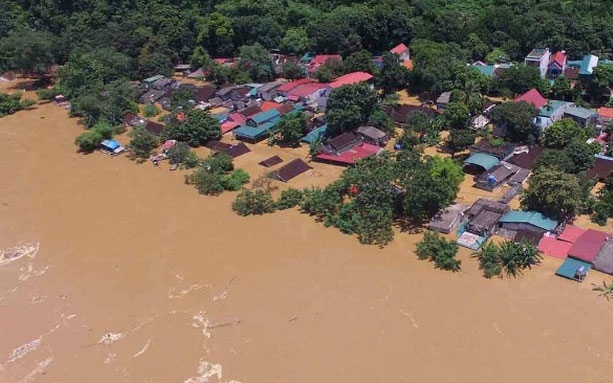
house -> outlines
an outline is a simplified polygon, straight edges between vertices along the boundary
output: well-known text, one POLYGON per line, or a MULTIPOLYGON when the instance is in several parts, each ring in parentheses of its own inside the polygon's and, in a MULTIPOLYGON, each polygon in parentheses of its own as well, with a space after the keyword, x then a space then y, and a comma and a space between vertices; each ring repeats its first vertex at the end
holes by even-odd
POLYGON ((290 180, 303 173, 313 168, 310 166, 301 159, 296 159, 279 168, 279 169, 276 173, 278 179, 284 182, 288 182, 290 180))
POLYGON ((227 115, 228 116, 226 120, 222 123, 221 124, 221 128, 222 134, 223 134, 227 133, 240 126, 245 124, 246 120, 241 113, 232 113, 227 115))
POLYGON ((515 239, 516 234, 521 231, 527 231, 542 235, 548 232, 553 232, 558 225, 557 222, 542 215, 541 213, 532 211, 520 211, 514 210, 506 213, 499 221, 498 227, 499 227, 498 233, 508 238, 515 239))
MULTIPOLYGON (((521 168, 515 165, 503 161, 493 167, 477 176, 475 185, 474 186, 480 189, 491 191, 507 183, 510 183, 513 177, 519 173, 521 168)), ((524 172, 524 178, 515 180, 515 184, 520 184, 528 177, 529 172, 524 172)))
POLYGON ((158 81, 167 78, 163 75, 156 75, 142 80, 141 84, 141 88, 144 90, 148 90, 148 89, 152 88, 153 84, 158 81))
POLYGON ((252 143, 258 142, 266 138, 270 135, 271 130, 275 128, 280 119, 276 118, 264 123, 257 126, 247 125, 243 125, 233 130, 234 137, 237 139, 252 143))
POLYGON ((543 148, 540 146, 534 146, 532 147, 521 147, 525 150, 515 150, 513 156, 508 159, 507 161, 524 169, 532 169, 536 161, 540 156, 543 152, 543 148))
POLYGON ((593 69, 597 66, 599 62, 599 58, 597 56, 590 54, 583 56, 582 60, 574 61, 568 61, 567 64, 570 68, 571 67, 578 69, 578 77, 586 80, 590 78, 593 73, 593 69))
POLYGON ((324 138, 327 130, 327 125, 322 125, 312 130, 299 141, 304 142, 310 145, 314 143, 319 141, 324 138))
POLYGON ((251 117, 264 111, 261 108, 261 107, 256 104, 254 104, 243 109, 238 112, 242 116, 244 120, 246 120, 251 117))
POLYGON ((533 88, 514 99, 514 102, 519 102, 524 101, 533 105, 536 109, 540 109, 547 104, 547 99, 544 98, 537 89, 533 88))
POLYGON ((435 231, 447 234, 451 233, 462 221, 464 217, 464 212, 468 209, 467 205, 458 204, 454 204, 440 210, 431 220, 428 226, 428 230, 435 231))
POLYGON ((474 117, 471 121, 471 125, 474 130, 480 130, 485 128, 489 125, 490 121, 491 120, 483 115, 479 115, 474 117))
POLYGON ((145 127, 146 130, 158 136, 162 134, 164 128, 163 124, 151 121, 147 121, 145 127))
POLYGON ((592 267, 591 263, 571 257, 567 257, 562 264, 557 270, 555 274, 562 277, 579 282, 582 282, 585 277, 592 267))
POLYGON ((524 62, 526 66, 537 68, 542 78, 545 78, 548 69, 548 65, 550 61, 551 54, 548 48, 536 48, 531 51, 525 58, 524 62))
POLYGON ((362 142, 349 147, 341 152, 336 153, 323 150, 314 157, 315 160, 332 164, 346 166, 353 165, 360 160, 371 156, 379 154, 385 150, 378 146, 362 142))
POLYGON ((593 110, 582 107, 572 105, 564 109, 563 118, 569 118, 573 120, 578 123, 581 127, 586 128, 596 124, 598 117, 598 113, 593 110))
POLYGON ((360 136, 363 141, 369 143, 373 145, 384 146, 387 142, 387 135, 382 131, 372 126, 361 126, 356 129, 356 133, 360 136))
POLYGON ((451 92, 444 92, 437 98, 436 102, 437 110, 442 111, 446 108, 450 101, 451 96, 451 92))
POLYGON ((596 155, 595 161, 592 167, 585 172, 585 178, 589 180, 590 179, 598 181, 603 182, 613 174, 613 158, 611 157, 600 155, 596 155))
POLYGON ((481 174, 488 171, 498 165, 500 161, 497 157, 484 153, 473 153, 463 162, 463 166, 465 171, 476 174, 481 174))
POLYGON ((591 229, 588 229, 578 238, 569 251, 568 256, 587 262, 593 263, 597 255, 600 251, 602 247, 610 238, 608 234, 606 233, 591 229))
POLYGON ((100 145, 100 150, 106 154, 113 156, 115 156, 125 151, 125 147, 121 146, 120 143, 114 140, 103 140, 100 145))
POLYGON ((598 119, 598 124, 602 126, 606 126, 607 125, 613 121, 613 108, 609 107, 601 107, 597 109, 598 119))
POLYGON ((290 91, 297 87, 302 85, 316 82, 315 80, 311 79, 301 79, 293 81, 287 82, 283 84, 276 88, 277 94, 286 97, 290 91))
POLYGON ((199 87, 194 90, 193 95, 193 100, 198 103, 203 103, 208 101, 214 96, 216 89, 214 86, 210 85, 204 85, 206 86, 199 87))
POLYGON ((278 95, 276 91, 277 88, 284 84, 284 82, 277 81, 273 81, 265 84, 258 88, 258 97, 262 98, 264 100, 272 100, 278 95))
POLYGON ((602 247, 598 253, 594 261, 593 266, 594 269, 607 274, 613 275, 613 241, 607 241, 602 247))
POLYGON ((240 143, 226 147, 222 150, 232 158, 236 158, 243 155, 248 153, 252 151, 242 142, 240 142, 240 143))
POLYGON ((227 86, 216 91, 214 95, 224 101, 228 100, 230 99, 232 95, 232 91, 234 90, 235 86, 227 86))
POLYGON ((318 82, 312 82, 306 84, 300 85, 287 92, 287 98, 289 101, 296 102, 302 101, 309 105, 311 105, 314 107, 324 106, 326 102, 322 99, 327 97, 325 90, 328 86, 327 84, 323 84, 318 82))
POLYGON ((280 115, 277 109, 270 109, 270 110, 258 113, 246 119, 246 124, 250 126, 256 127, 264 124, 274 119, 280 118, 280 115))
POLYGON ((547 72, 550 78, 555 78, 559 76, 564 74, 565 68, 566 70, 567 55, 565 51, 558 51, 552 55, 548 65, 548 69, 547 72))
POLYGON ((553 233, 545 233, 538 245, 538 249, 544 254, 561 259, 566 259, 573 245, 583 234, 586 230, 577 227, 572 225, 565 225, 562 231, 557 236, 553 233))
POLYGON ((391 49, 390 52, 399 56, 400 60, 403 61, 410 60, 410 50, 405 44, 401 43, 391 49))
POLYGON ((510 209, 508 205, 491 200, 490 199, 480 198, 465 212, 466 217, 468 221, 466 225, 466 231, 475 235, 486 238, 490 235, 493 234, 501 217, 507 213, 510 209))
POLYGON ((357 84, 357 83, 368 82, 372 81, 373 77, 370 73, 358 71, 359 72, 355 72, 349 73, 339 77, 330 83, 329 86, 330 88, 335 89, 344 85, 357 84))
POLYGON ((388 116, 396 123, 402 125, 406 124, 408 120, 411 115, 418 112, 426 114, 430 120, 434 120, 439 114, 436 109, 431 108, 426 106, 417 106, 411 105, 403 104, 396 107, 388 106, 384 107, 383 109, 388 116))
POLYGON ((471 155, 476 153, 480 153, 487 154, 496 158, 501 161, 505 161, 509 159, 513 154, 515 150, 515 145, 511 143, 504 143, 500 144, 492 142, 486 139, 483 139, 478 142, 474 144, 469 148, 471 155))
POLYGON ((541 107, 537 115, 534 120, 534 124, 538 129, 539 134, 540 134, 555 122, 563 118, 565 113, 567 109, 573 107, 573 103, 557 100, 550 100, 542 107, 541 107))
POLYGON ((321 66, 325 64, 328 60, 341 62, 342 60, 342 56, 337 54, 333 55, 318 55, 314 56, 310 63, 308 65, 308 74, 311 75, 321 66))

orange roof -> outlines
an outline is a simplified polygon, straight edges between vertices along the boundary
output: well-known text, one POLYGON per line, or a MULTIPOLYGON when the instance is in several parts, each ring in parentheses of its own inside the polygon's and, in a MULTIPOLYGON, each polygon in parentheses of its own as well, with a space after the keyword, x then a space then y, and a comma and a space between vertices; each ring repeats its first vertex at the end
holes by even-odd
POLYGON ((337 88, 341 86, 350 84, 354 84, 371 80, 374 77, 370 73, 357 71, 359 72, 355 72, 349 73, 339 77, 328 85, 332 88, 337 88))
POLYGON ((410 70, 414 69, 413 68, 413 61, 410 59, 408 59, 403 62, 403 66, 410 70))
POLYGON ((265 111, 273 109, 278 109, 283 105, 272 101, 262 101, 264 102, 260 105, 260 109, 263 111, 265 111))
POLYGON ((399 44, 390 50, 391 53, 398 54, 400 55, 408 50, 408 48, 405 44, 401 43, 399 44))
POLYGON ((607 107, 602 107, 596 110, 599 116, 607 118, 612 118, 613 120, 613 108, 607 107))

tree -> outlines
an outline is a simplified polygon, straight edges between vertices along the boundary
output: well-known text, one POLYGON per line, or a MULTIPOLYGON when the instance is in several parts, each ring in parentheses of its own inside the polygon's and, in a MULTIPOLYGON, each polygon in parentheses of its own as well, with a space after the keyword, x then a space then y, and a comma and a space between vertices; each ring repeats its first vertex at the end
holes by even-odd
POLYGON ((135 127, 130 133, 131 140, 130 143, 131 154, 136 158, 144 159, 148 158, 153 149, 157 146, 159 142, 159 138, 152 133, 148 131, 142 127, 135 127))
POLYGON ((481 112, 483 108, 483 98, 481 94, 481 85, 477 81, 467 78, 457 84, 452 93, 452 99, 466 106, 471 114, 477 114, 481 112))
POLYGON ((228 17, 218 12, 212 12, 208 17, 201 21, 197 27, 199 31, 196 42, 198 46, 207 47, 214 56, 214 57, 225 56, 231 53, 234 48, 232 41, 234 34, 234 30, 232 20, 228 17))
POLYGON ((278 130, 278 143, 283 146, 296 147, 300 146, 300 140, 304 135, 306 130, 307 124, 306 116, 302 113, 290 113, 283 116, 277 125, 276 129, 278 130))
POLYGON ((538 211, 551 218, 560 221, 569 219, 580 213, 584 205, 584 194, 581 186, 578 180, 575 176, 554 168, 550 169, 541 169, 531 176, 528 188, 525 189, 520 199, 522 208, 526 210, 538 211))
POLYGON ((508 89, 515 94, 522 94, 533 88, 535 88, 543 94, 547 94, 549 90, 549 86, 546 80, 541 78, 539 70, 535 67, 520 65, 515 65, 501 72, 497 79, 498 87, 508 89))
POLYGON ((572 101, 576 99, 580 95, 581 91, 579 86, 573 86, 570 80, 564 76, 560 76, 555 79, 553 84, 551 88, 552 98, 557 100, 572 101))
POLYGON ((0 93, 0 118, 10 114, 12 114, 20 110, 24 109, 23 101, 21 101, 21 94, 17 93, 9 95, 0 93))
POLYGON ((485 278, 489 279, 495 276, 500 276, 502 272, 502 261, 500 257, 500 250, 497 245, 490 241, 482 244, 479 252, 473 253, 479 260, 479 268, 483 270, 483 274, 485 278))
POLYGON ((99 148, 101 143, 104 139, 101 133, 94 129, 86 131, 80 135, 75 139, 75 144, 79 149, 80 152, 85 153, 90 153, 99 148))
POLYGON ((238 65, 240 69, 248 73, 250 78, 254 81, 267 81, 273 78, 274 74, 271 58, 269 53, 263 46, 258 43, 251 45, 246 45, 239 48, 239 56, 240 60, 238 65))
POLYGON ((447 129, 452 130, 463 130, 469 127, 470 119, 470 113, 468 108, 465 104, 457 102, 450 102, 445 109, 441 117, 441 122, 447 129))
POLYGON ((365 50, 362 50, 352 53, 343 60, 344 73, 356 72, 360 71, 369 73, 374 75, 375 71, 375 66, 372 59, 372 54, 365 50))
POLYGON ((543 146, 556 149, 563 149, 575 139, 579 141, 585 141, 591 136, 588 132, 577 124, 574 120, 566 118, 553 122, 553 124, 545 130, 541 139, 541 142, 543 146))
POLYGON ((534 118, 538 112, 532 104, 522 101, 518 102, 506 102, 493 109, 491 119, 495 125, 506 128, 507 135, 513 142, 527 142, 530 138, 536 136, 536 129, 532 123, 534 118))
POLYGON ((413 133, 418 137, 417 143, 421 144, 432 145, 437 143, 439 139, 439 130, 432 119, 428 115, 421 111, 416 111, 408 116, 406 124, 406 129, 405 134, 413 133))
POLYGON ((281 40, 279 48, 283 53, 299 55, 304 53, 308 51, 311 45, 310 40, 306 32, 303 28, 290 28, 286 30, 284 37, 281 40))
POLYGON ((458 245, 453 241, 447 241, 438 233, 427 231, 424 235, 423 239, 417 245, 417 255, 419 260, 429 260, 435 263, 435 268, 457 272, 461 270, 461 261, 454 258, 458 250, 458 245))
POLYGON ((330 95, 327 102, 327 112, 326 117, 328 125, 328 135, 334 136, 347 131, 353 130, 369 120, 372 113, 378 104, 378 95, 366 84, 361 83, 353 85, 345 85, 333 90, 330 95))
POLYGON ((587 93, 591 96, 592 102, 601 103, 606 96, 610 94, 610 88, 613 87, 613 64, 605 64, 603 65, 599 65, 593 69, 593 73, 587 87, 587 93))
POLYGON ((219 195, 225 190, 239 190, 243 185, 249 181, 249 177, 247 173, 241 169, 234 169, 231 157, 225 153, 220 152, 210 155, 200 162, 196 170, 191 174, 185 176, 185 183, 194 185, 200 194, 209 195, 219 195))
POLYGON ((135 98, 134 91, 129 82, 122 80, 117 80, 102 86, 98 89, 81 89, 71 101, 70 115, 81 117, 85 126, 90 127, 100 122, 104 121, 115 125, 122 122, 122 118, 126 112, 136 112, 137 108, 133 98, 135 98))
POLYGON ((586 142, 575 139, 576 140, 572 140, 564 150, 571 161, 573 165, 571 169, 568 169, 568 172, 572 174, 577 174, 590 168, 591 168, 595 161, 594 150, 591 145, 587 144, 586 142))
POLYGON ((209 68, 213 62, 209 54, 203 46, 197 45, 194 49, 194 51, 190 60, 190 63, 195 66, 201 68, 209 68))
POLYGON ((193 147, 205 145, 208 141, 221 138, 221 130, 219 122, 214 118, 207 111, 195 109, 191 109, 186 112, 182 111, 176 112, 164 129, 163 135, 165 139, 174 139, 178 141, 182 141, 193 147))
POLYGON ((377 107, 371 114, 368 121, 369 125, 377 128, 386 133, 390 136, 395 136, 395 127, 394 122, 384 111, 377 107))
POLYGON ((138 74, 139 78, 146 78, 157 75, 171 76, 173 71, 173 64, 171 58, 165 53, 157 51, 150 53, 145 51, 138 57, 138 74))
POLYGON ((408 85, 409 76, 408 69, 401 64, 397 55, 389 52, 384 52, 382 59, 383 61, 381 69, 375 75, 375 85, 382 90, 384 94, 389 94, 401 89, 405 89, 408 85))
POLYGON ((284 210, 288 209, 293 208, 300 205, 303 201, 305 196, 303 191, 294 188, 290 188, 282 191, 279 198, 275 203, 275 208, 279 210, 284 210))
POLYGON ((530 269, 531 266, 540 264, 542 257, 535 246, 525 241, 518 243, 510 241, 504 241, 500 246, 498 251, 502 269, 507 276, 511 276, 515 278, 523 273, 521 272, 526 268, 530 269))
POLYGON ((56 48, 57 38, 49 32, 36 31, 31 29, 24 28, 15 31, 6 37, 0 39, 0 72, 2 69, 19 71, 28 76, 33 76, 38 77, 44 75, 55 61, 55 57, 54 53, 56 48), (4 65, 1 64, 4 60, 4 65))
POLYGON ((236 212, 237 214, 242 216, 255 215, 260 215, 273 212, 275 208, 274 202, 270 193, 258 188, 254 191, 247 189, 243 189, 237 196, 235 200, 232 204, 232 210, 236 212))
POLYGON ((154 117, 160 113, 160 109, 158 108, 153 104, 150 104, 146 105, 143 111, 143 116, 147 118, 154 117))
POLYGON ((319 82, 326 83, 332 81, 343 74, 344 70, 343 63, 337 59, 333 59, 329 58, 329 59, 315 71, 314 76, 319 82))
POLYGON ((502 49, 498 48, 494 48, 492 51, 485 56, 485 61, 489 64, 491 65, 499 63, 506 63, 510 62, 510 58, 509 57, 502 49))
POLYGON ((167 155, 169 159, 170 164, 175 165, 182 164, 189 156, 191 152, 190 148, 188 144, 183 142, 178 142, 168 150, 167 155))
POLYGON ((304 77, 304 73, 302 69, 295 63, 291 62, 287 62, 283 64, 282 63, 281 70, 281 74, 280 72, 281 77, 291 80, 299 79, 304 77))
POLYGON ((467 129, 463 129, 459 130, 451 130, 447 139, 446 144, 448 150, 454 155, 459 152, 467 150, 475 142, 476 134, 474 131, 467 129))

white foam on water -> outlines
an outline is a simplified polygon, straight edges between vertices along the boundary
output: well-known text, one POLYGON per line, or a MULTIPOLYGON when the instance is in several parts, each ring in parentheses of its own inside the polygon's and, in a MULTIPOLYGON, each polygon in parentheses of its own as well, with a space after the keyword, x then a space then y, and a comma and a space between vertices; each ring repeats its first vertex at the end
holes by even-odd
POLYGON ((210 320, 205 316, 206 312, 202 311, 200 311, 192 317, 193 320, 192 325, 193 327, 201 329, 202 334, 207 338, 211 338, 211 334, 208 330, 208 329, 211 324, 210 320))
POLYGON ((138 352, 135 354, 134 354, 133 358, 135 358, 144 354, 147 350, 151 342, 151 340, 149 339, 142 349, 138 352))
POLYGON ((21 269, 22 273, 19 277, 18 279, 23 282, 28 280, 29 279, 34 276, 40 276, 46 273, 50 266, 46 266, 44 269, 40 270, 36 270, 32 264, 33 263, 28 263, 27 269, 26 267, 22 267, 21 269))
POLYGON ((27 375, 18 382, 20 383, 30 383, 37 376, 41 374, 44 370, 46 368, 50 365, 54 358, 50 357, 46 359, 45 360, 38 363, 36 368, 33 370, 27 375))
POLYGON ((98 344, 104 344, 108 345, 114 343, 119 340, 125 337, 125 334, 119 333, 113 333, 109 332, 109 333, 103 335, 99 341, 98 340, 98 344))
POLYGON ((181 298, 186 295, 194 291, 200 290, 203 287, 199 284, 192 284, 186 288, 182 289, 177 292, 177 289, 173 288, 169 291, 168 295, 169 299, 172 299, 181 298))
POLYGON ((2 266, 13 262, 25 256, 31 258, 35 258, 39 250, 40 246, 39 242, 32 242, 6 249, 0 251, 0 266, 2 266))
POLYGON ((8 363, 11 363, 23 357, 29 353, 37 349, 40 344, 42 340, 42 337, 37 337, 39 338, 34 339, 29 342, 18 347, 13 350, 9 356, 8 363))
POLYGON ((114 362, 116 355, 115 353, 110 353, 106 355, 104 362, 106 364, 114 362))
POLYGON ((228 290, 224 290, 223 292, 213 297, 213 301, 215 302, 225 300, 228 296, 228 290))
POLYGON ((215 377, 217 378, 217 382, 221 382, 222 376, 222 366, 219 364, 214 364, 207 361, 201 360, 199 364, 197 372, 197 376, 188 378, 184 383, 210 383, 210 378, 215 377))

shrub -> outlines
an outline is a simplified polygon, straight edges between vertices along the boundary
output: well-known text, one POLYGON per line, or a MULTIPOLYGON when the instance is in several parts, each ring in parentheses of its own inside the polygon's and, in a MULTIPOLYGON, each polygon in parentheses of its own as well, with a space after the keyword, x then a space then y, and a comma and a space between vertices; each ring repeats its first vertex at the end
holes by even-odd
POLYGON ((195 153, 190 151, 184 161, 182 166, 187 169, 189 169, 194 168, 200 164, 201 164, 201 158, 195 153))
POLYGON ((20 102, 20 104, 21 108, 25 109, 29 109, 32 106, 36 104, 36 101, 31 99, 25 99, 20 102))
POLYGON ((131 152, 133 157, 144 159, 148 158, 151 152, 157 145, 159 141, 158 137, 144 128, 142 127, 137 127, 129 134, 132 139, 130 142, 131 152))
POLYGON ((241 189, 243 185, 249 182, 249 178, 250 178, 248 173, 242 169, 234 169, 232 173, 223 177, 223 186, 225 190, 233 191, 237 191, 241 189))
POLYGON ((104 138, 101 133, 95 130, 88 130, 83 133, 75 139, 75 143, 78 147, 80 152, 85 153, 90 153, 97 149, 100 145, 104 138))
POLYGON ((274 203, 271 194, 261 189, 257 189, 253 191, 244 188, 237 196, 232 205, 232 209, 239 215, 243 216, 254 215, 261 215, 266 213, 270 213, 274 211, 274 203))
POLYGON ((234 170, 234 167, 232 161, 232 157, 225 153, 219 152, 208 156, 208 157, 203 160, 203 167, 207 168, 210 172, 217 173, 225 173, 234 170))
POLYGON ((170 164, 183 164, 191 152, 189 145, 183 142, 178 142, 168 150, 167 155, 169 159, 170 164))
POLYGON ((45 101, 52 101, 56 96, 60 94, 60 92, 54 87, 55 88, 41 89, 36 92, 36 93, 39 99, 45 101))
POLYGON ((143 116, 147 118, 150 118, 156 116, 160 113, 160 109, 158 108, 153 104, 147 104, 144 108, 143 112, 143 116))
POLYGON ((275 204, 277 210, 283 210, 295 207, 301 204, 304 199, 304 195, 303 191, 293 188, 289 188, 289 189, 282 191, 279 198, 275 204))
POLYGON ((200 194, 209 195, 217 195, 221 194, 224 190, 223 177, 222 175, 213 173, 207 170, 207 168, 201 165, 195 172, 188 176, 186 176, 186 183, 193 184, 196 188, 200 194))
POLYGON ((499 248, 492 242, 489 241, 481 246, 481 251, 477 253, 474 253, 474 256, 478 258, 479 262, 479 267, 483 272, 484 277, 489 279, 495 276, 500 276, 502 271, 501 258, 500 260, 499 248))
POLYGON ((422 241, 417 244, 417 257, 421 260, 429 260, 435 263, 435 267, 445 270, 456 272, 461 270, 461 261, 454 258, 459 248, 455 242, 445 240, 445 239, 437 233, 428 231, 426 232, 422 241))

